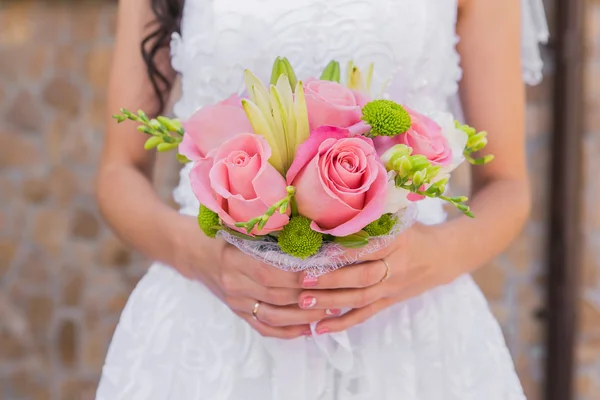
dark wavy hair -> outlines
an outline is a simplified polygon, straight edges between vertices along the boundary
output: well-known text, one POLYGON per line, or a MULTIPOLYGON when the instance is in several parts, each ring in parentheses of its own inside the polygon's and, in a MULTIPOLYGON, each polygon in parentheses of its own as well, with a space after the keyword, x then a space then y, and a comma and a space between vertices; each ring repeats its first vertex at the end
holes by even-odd
POLYGON ((163 111, 165 107, 168 93, 171 89, 172 83, 165 75, 157 63, 157 56, 161 50, 169 47, 171 35, 175 32, 179 32, 184 0, 149 0, 155 19, 151 25, 152 29, 148 35, 143 40, 141 44, 141 50, 143 58, 147 68, 147 72, 152 84, 160 106, 159 112, 163 111))

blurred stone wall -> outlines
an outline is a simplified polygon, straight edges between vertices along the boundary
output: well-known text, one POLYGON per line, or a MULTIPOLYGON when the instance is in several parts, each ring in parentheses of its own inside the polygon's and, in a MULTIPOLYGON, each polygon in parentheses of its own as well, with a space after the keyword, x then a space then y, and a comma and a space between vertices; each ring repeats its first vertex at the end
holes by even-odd
MULTIPOLYGON (((103 224, 94 200, 94 181, 105 123, 105 96, 115 25, 117 1, 62 1, 0 0, 0 400, 75 400, 92 399, 108 343, 128 295, 149 263, 125 248, 103 224)), ((176 183, 176 165, 162 160, 157 186, 166 194, 176 183)))
POLYGON ((600 0, 588 0, 586 15, 586 44, 585 77, 586 103, 585 134, 582 145, 583 149, 582 167, 583 171, 582 225, 582 268, 580 276, 581 286, 579 313, 579 336, 577 352, 578 367, 577 372, 577 387, 580 400, 594 400, 600 398, 600 180, 597 175, 600 170, 600 0))
MULTIPOLYGON (((149 261, 126 249, 102 223, 94 201, 93 183, 105 123, 104 114, 105 91, 115 23, 116 1, 70 1, 0 0, 0 211, 0 398, 12 400, 31 399, 92 399, 107 345, 128 295, 147 266, 149 261)), ((543 321, 535 317, 543 303, 545 233, 551 86, 548 78, 543 85, 529 90, 527 147, 535 202, 531 219, 523 232, 507 252, 475 274, 501 324, 530 400, 539 400, 543 374, 543 321)), ((586 152, 584 163, 587 173, 585 220, 585 289, 582 295, 582 329, 578 357, 580 362, 578 385, 582 400, 600 397, 600 336, 599 239, 600 215, 593 206, 599 199, 600 182, 593 182, 593 174, 600 166, 594 155, 600 154, 600 119, 591 112, 587 121, 586 152)), ((600 59, 594 60, 600 53, 600 2, 595 2, 588 16, 591 54, 587 77, 590 83, 589 108, 592 112, 600 98, 600 59)), ((176 164, 167 158, 162 159, 156 186, 166 200, 176 183, 176 164)), ((454 187, 462 190, 469 187, 464 170, 454 187)))

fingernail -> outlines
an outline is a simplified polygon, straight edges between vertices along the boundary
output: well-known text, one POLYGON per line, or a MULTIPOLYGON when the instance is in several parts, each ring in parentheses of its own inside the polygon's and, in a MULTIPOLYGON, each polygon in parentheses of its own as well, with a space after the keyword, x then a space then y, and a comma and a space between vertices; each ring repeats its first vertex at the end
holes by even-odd
POLYGON ((304 278, 303 282, 303 286, 306 287, 311 287, 316 286, 317 282, 318 284, 318 279, 307 274, 304 278))
POLYGON ((317 334, 322 335, 330 332, 328 328, 321 328, 317 329, 317 334))
POLYGON ((316 298, 312 297, 307 297, 305 298, 304 298, 301 304, 301 307, 307 309, 307 308, 311 308, 315 306, 317 301, 316 298))
POLYGON ((302 335, 307 336, 312 336, 312 331, 310 330, 303 332, 302 335))
POLYGON ((341 314, 341 310, 339 309, 327 309, 325 312, 326 315, 333 316, 337 316, 341 314))

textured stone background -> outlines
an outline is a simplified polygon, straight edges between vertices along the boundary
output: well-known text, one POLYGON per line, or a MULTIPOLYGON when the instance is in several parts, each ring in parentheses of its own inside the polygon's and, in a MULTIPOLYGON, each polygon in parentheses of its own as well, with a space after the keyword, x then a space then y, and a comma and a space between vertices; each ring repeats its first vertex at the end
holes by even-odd
MULTIPOLYGON (((0 1, 0 399, 91 399, 110 337, 129 293, 147 266, 148 261, 129 251, 103 225, 94 202, 93 183, 104 124, 105 89, 113 39, 116 4, 111 1, 0 1)), ((528 149, 535 201, 532 216, 524 231, 505 254, 477 272, 476 276, 502 326, 522 380, 531 400, 540 399, 540 388, 543 378, 543 321, 535 317, 543 302, 545 232, 551 87, 549 78, 544 84, 529 91, 528 120, 528 149)), ((589 1, 588 9, 586 80, 588 89, 584 167, 586 179, 584 200, 583 285, 581 295, 581 331, 578 349, 578 399, 585 400, 600 398, 600 237, 600 211, 594 206, 600 199, 600 181, 592 179, 600 168, 600 114, 594 112, 600 103, 600 1, 589 1)), ((177 178, 176 164, 167 159, 162 159, 156 186, 167 200, 177 178)), ((466 179, 459 179, 459 187, 467 187, 466 179)))

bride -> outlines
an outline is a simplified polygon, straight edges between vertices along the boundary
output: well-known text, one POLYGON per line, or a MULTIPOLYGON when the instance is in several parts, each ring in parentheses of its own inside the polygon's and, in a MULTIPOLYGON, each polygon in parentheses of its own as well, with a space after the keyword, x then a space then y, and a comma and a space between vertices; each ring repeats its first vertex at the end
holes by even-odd
POLYGON ((500 330, 469 273, 501 253, 519 231, 528 214, 530 200, 524 150, 524 81, 535 84, 542 72, 537 45, 547 34, 541 0, 325 0, 120 0, 116 46, 109 89, 108 108, 111 113, 123 105, 129 109, 163 110, 177 74, 181 77, 182 94, 173 111, 184 120, 199 107, 217 101, 242 88, 243 69, 248 68, 267 80, 275 56, 287 56, 300 77, 316 76, 331 59, 363 66, 375 63, 374 87, 382 87, 382 95, 426 112, 460 109, 467 122, 490 132, 489 151, 497 156, 493 163, 474 169, 471 207, 478 218, 460 217, 447 221, 441 203, 432 199, 419 203, 419 222, 399 237, 396 243, 366 262, 314 279, 268 267, 226 243, 205 238, 194 219, 199 206, 190 188, 187 166, 183 168, 175 197, 181 208, 179 213, 160 202, 151 185, 154 157, 143 149, 144 137, 126 125, 109 124, 98 182, 98 199, 105 218, 122 239, 156 261, 132 293, 111 343, 97 393, 97 400, 331 400, 335 399, 400 400, 516 400, 525 398, 500 330))

